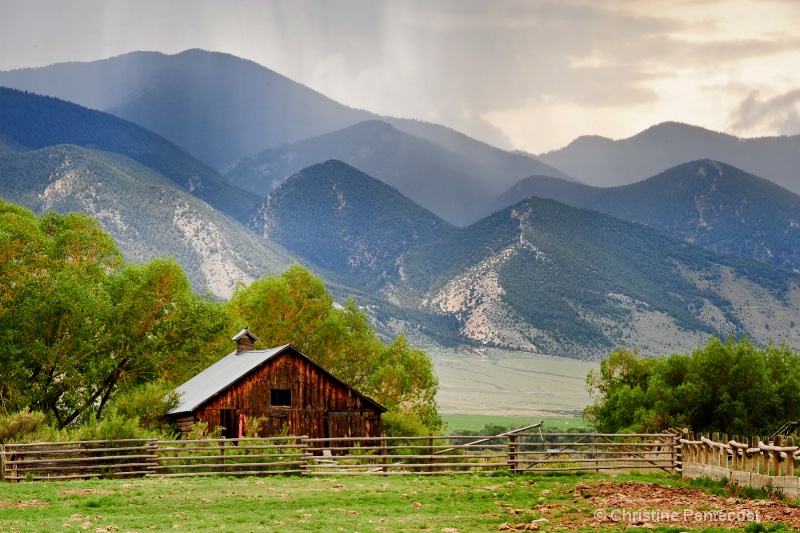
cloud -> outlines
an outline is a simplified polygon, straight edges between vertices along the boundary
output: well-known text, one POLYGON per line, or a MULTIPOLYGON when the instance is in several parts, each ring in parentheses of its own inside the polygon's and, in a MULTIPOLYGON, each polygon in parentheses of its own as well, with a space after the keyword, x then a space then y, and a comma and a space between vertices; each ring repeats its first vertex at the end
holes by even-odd
POLYGON ((754 90, 745 98, 734 112, 731 128, 735 131, 747 134, 767 134, 794 135, 800 133, 800 89, 795 89, 772 97, 762 99, 760 91, 754 90))

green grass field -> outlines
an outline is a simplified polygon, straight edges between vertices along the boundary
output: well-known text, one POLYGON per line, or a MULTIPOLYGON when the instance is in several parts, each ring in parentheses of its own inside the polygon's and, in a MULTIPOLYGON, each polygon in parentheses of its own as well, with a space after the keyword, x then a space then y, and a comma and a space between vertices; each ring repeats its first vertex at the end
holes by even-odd
MULTIPOLYGON (((588 497, 603 486, 609 496, 624 488, 630 495, 659 486, 689 485, 676 476, 664 474, 610 476, 570 474, 533 476, 498 473, 443 477, 399 476, 387 477, 311 477, 146 479, 11 483, 0 485, 0 533, 70 531, 146 533, 150 531, 227 532, 432 532, 455 533, 514 530, 534 524, 543 531, 623 531, 629 524, 596 517, 611 512, 588 497)), ((680 523, 680 528, 657 527, 658 532, 673 533, 694 529, 680 523)), ((714 481, 705 488, 723 494, 722 485, 714 481)), ((778 530, 754 528, 750 533, 778 530)), ((709 528, 705 531, 727 531, 709 528)), ((684 505, 676 502, 664 505, 684 505)))

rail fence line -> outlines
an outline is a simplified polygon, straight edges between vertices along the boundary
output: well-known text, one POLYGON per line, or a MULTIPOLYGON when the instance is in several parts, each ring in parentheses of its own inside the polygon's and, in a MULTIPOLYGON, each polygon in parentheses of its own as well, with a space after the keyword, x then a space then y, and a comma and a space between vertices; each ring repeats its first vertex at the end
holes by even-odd
POLYGON ((7 482, 91 478, 224 476, 299 475, 377 475, 382 476, 416 474, 430 475, 461 474, 506 469, 513 473, 567 471, 595 471, 653 469, 675 472, 681 471, 680 435, 668 433, 657 434, 539 433, 519 432, 501 436, 460 436, 337 438, 314 439, 303 436, 259 438, 186 440, 137 439, 49 443, 7 444, 0 448, 0 476, 7 482))
POLYGON ((737 435, 729 439, 727 435, 687 433, 679 441, 684 450, 683 455, 683 476, 692 478, 707 477, 719 480, 726 479, 741 486, 746 486, 769 491, 778 490, 791 499, 800 499, 800 477, 795 476, 795 462, 800 461, 800 447, 796 446, 792 437, 777 436, 771 441, 757 436, 740 439, 737 435))

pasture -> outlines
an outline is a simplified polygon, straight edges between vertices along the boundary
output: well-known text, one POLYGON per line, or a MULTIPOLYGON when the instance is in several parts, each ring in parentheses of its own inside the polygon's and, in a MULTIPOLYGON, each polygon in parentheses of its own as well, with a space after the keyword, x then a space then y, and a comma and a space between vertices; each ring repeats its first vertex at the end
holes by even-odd
MULTIPOLYGON (((311 477, 142 479, 4 483, 0 489, 0 533, 49 531, 134 532, 164 531, 295 532, 472 532, 479 531, 574 530, 616 531, 650 522, 648 526, 665 532, 694 530, 723 531, 730 527, 741 530, 748 524, 734 519, 724 522, 693 513, 725 509, 746 514, 747 509, 762 509, 760 516, 765 522, 795 520, 796 508, 783 504, 765 504, 727 494, 719 483, 681 481, 676 475, 659 474, 606 476, 591 474, 511 476, 501 472, 490 475, 431 477, 311 477), (654 501, 658 501, 657 509, 674 512, 674 521, 638 521, 614 512, 653 510, 654 501), (693 488, 700 484, 711 488, 693 488)), ((775 531, 783 526, 776 525, 767 530, 775 531)))

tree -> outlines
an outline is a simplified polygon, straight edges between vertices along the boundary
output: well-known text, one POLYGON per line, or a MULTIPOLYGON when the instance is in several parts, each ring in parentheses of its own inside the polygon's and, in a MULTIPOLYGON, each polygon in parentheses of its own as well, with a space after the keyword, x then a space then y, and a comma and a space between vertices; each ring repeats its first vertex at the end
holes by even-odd
POLYGON ((197 348, 221 333, 225 324, 223 308, 193 294, 184 273, 173 259, 156 259, 144 265, 125 264, 112 239, 89 217, 75 213, 64 215, 46 213, 39 219, 30 211, 0 201, 0 243, 2 250, 0 309, 0 411, 13 412, 28 407, 49 413, 62 428, 91 413, 98 419, 112 396, 119 388, 150 380, 175 370, 183 359, 197 359, 201 351, 197 348))
POLYGON ((785 346, 755 347, 747 338, 735 343, 733 337, 724 342, 712 337, 707 344, 690 355, 676 354, 654 358, 642 358, 635 352, 617 350, 601 363, 599 372, 591 371, 587 377, 587 388, 596 402, 584 410, 585 415, 600 432, 652 432, 674 427, 687 427, 697 431, 747 435, 770 433, 787 420, 796 420, 800 414, 800 356, 785 346))
POLYGON ((438 384, 429 358, 424 352, 410 346, 402 335, 386 346, 379 338, 369 323, 367 315, 356 307, 353 301, 348 301, 343 309, 336 309, 323 281, 299 265, 293 265, 283 274, 254 281, 249 286, 239 285, 230 302, 231 313, 238 318, 241 325, 248 327, 259 335, 261 346, 272 347, 290 343, 321 366, 361 392, 371 397, 392 411, 401 412, 407 417, 411 417, 430 430, 437 429, 441 426, 435 399, 438 384))

